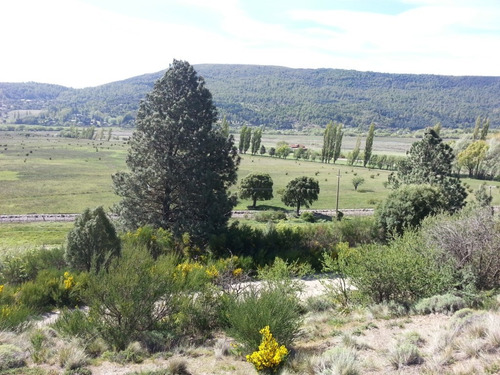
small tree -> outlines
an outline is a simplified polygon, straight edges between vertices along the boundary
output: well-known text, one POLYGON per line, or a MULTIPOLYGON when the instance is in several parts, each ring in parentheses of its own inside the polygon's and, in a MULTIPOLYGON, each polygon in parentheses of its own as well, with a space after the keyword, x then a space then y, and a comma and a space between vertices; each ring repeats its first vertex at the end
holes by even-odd
POLYGON ((261 155, 264 155, 266 153, 266 149, 264 145, 261 145, 260 147, 260 151, 259 151, 261 155))
POLYGON ((282 158, 286 159, 288 155, 289 155, 291 151, 289 146, 287 145, 289 144, 284 144, 280 146, 279 146, 276 151, 276 156, 280 157, 278 158, 282 158))
POLYGON ((271 157, 275 156, 276 150, 274 147, 270 147, 268 153, 271 157))
POLYGON ((402 234, 405 229, 418 227, 424 218, 431 215, 435 215, 443 209, 444 202, 441 190, 439 188, 428 185, 402 185, 401 187, 391 192, 383 203, 377 208, 376 213, 377 222, 379 227, 385 235, 398 234, 402 234))
POLYGON ((358 187, 364 183, 365 181, 364 177, 356 176, 352 179, 352 183, 354 187, 355 191, 357 191, 358 187))
POLYGON ((242 180, 240 190, 240 199, 252 199, 253 203, 252 207, 256 209, 256 200, 269 200, 273 198, 273 183, 272 179, 269 174, 254 173, 248 175, 242 180))
POLYGON ((86 209, 75 221, 74 228, 68 233, 65 254, 65 259, 73 269, 89 271, 94 267, 97 272, 103 267, 106 267, 112 257, 120 255, 121 245, 115 229, 113 225, 105 213, 103 207, 98 207, 94 210, 86 209))
POLYGON ((283 203, 288 206, 296 206, 297 208, 296 212, 299 216, 301 206, 309 207, 312 202, 317 200, 320 190, 318 181, 309 177, 304 176, 296 178, 288 183, 283 194, 282 199, 283 203))

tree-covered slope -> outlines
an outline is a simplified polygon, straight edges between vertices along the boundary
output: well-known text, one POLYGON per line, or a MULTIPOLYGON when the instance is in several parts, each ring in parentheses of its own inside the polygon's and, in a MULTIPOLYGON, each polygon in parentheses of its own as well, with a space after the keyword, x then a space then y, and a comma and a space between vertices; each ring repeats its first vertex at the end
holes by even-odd
MULTIPOLYGON (((478 115, 489 117, 494 128, 500 123, 500 77, 488 77, 392 74, 333 69, 295 69, 273 66, 204 64, 195 66, 196 70, 204 77, 221 115, 225 115, 232 124, 264 125, 274 128, 301 128, 311 126, 323 127, 331 120, 341 122, 349 126, 367 125, 374 122, 383 127, 417 129, 441 122, 444 127, 472 127, 478 115)), ((162 71, 100 86, 82 89, 69 89, 54 85, 30 84, 0 84, 0 107, 4 109, 7 101, 12 109, 25 109, 18 93, 33 91, 33 85, 41 85, 36 92, 48 89, 42 103, 49 111, 47 117, 59 123, 76 120, 84 124, 131 124, 140 100, 152 89, 154 81, 162 75, 162 71)), ((37 97, 44 97, 40 92, 37 97)))

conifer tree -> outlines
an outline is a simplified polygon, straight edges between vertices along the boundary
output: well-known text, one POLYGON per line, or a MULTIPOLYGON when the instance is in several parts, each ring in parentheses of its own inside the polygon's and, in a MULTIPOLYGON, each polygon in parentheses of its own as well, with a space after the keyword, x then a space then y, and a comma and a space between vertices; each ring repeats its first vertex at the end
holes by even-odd
POLYGON ((153 89, 141 103, 137 116, 136 129, 130 140, 130 147, 126 161, 129 168, 129 172, 119 172, 112 176, 115 191, 122 199, 116 208, 116 212, 121 218, 127 229, 134 229, 147 224, 171 230, 177 237, 188 232, 194 241, 205 242, 210 235, 218 232, 225 227, 236 201, 228 192, 228 187, 236 182, 239 159, 232 137, 226 137, 219 127, 214 126, 217 119, 217 112, 203 78, 199 76, 188 62, 174 60, 163 77, 156 82, 153 89))

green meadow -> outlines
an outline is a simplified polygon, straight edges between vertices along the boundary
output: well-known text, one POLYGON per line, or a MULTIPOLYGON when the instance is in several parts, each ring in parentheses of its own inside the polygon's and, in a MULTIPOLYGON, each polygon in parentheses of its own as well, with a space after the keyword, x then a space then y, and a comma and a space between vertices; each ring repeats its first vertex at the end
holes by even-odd
MULTIPOLYGON (((111 174, 126 168, 125 159, 127 150, 126 133, 118 134, 110 141, 97 141, 56 137, 56 132, 0 132, 0 214, 55 213, 78 213, 89 207, 103 206, 109 209, 119 198, 112 192, 111 174)), ((291 179, 301 176, 315 177, 319 182, 320 190, 319 200, 312 204, 311 209, 335 209, 337 197, 337 186, 339 182, 339 209, 352 208, 373 208, 387 196, 389 190, 383 186, 390 171, 375 169, 371 170, 360 166, 348 166, 339 161, 336 165, 294 159, 291 154, 287 159, 281 159, 247 154, 242 156, 238 174, 240 179, 251 173, 269 173, 274 181, 274 199, 267 201, 257 201, 257 208, 261 210, 272 209, 294 209, 283 205, 279 193, 291 179), (356 192, 351 180, 357 176, 365 179, 356 192)), ((21 246, 53 245, 63 241, 72 223, 23 223, 0 224, 0 249, 21 246)), ((416 139, 404 138, 375 137, 374 153, 402 155, 416 139)), ((314 150, 320 150, 322 138, 317 136, 270 135, 263 137, 263 143, 267 149, 280 141, 304 144, 314 150)), ((492 186, 493 205, 500 205, 500 182, 486 181, 487 186, 492 186)), ((470 192, 474 191, 483 181, 463 179, 470 192)), ((345 137, 343 152, 347 153, 354 144, 354 137, 345 137)), ((246 210, 251 204, 251 200, 240 200, 235 210, 246 210)), ((230 190, 237 193, 237 185, 230 190)))

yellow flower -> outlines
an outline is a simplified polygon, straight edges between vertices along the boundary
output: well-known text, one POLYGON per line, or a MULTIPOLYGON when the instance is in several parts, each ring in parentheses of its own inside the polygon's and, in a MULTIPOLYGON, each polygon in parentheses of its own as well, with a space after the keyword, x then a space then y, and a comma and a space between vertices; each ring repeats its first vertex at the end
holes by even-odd
POLYGON ((0 285, 0 294, 3 292, 4 286, 5 285, 0 285))
POLYGON ((257 371, 265 371, 267 370, 276 372, 288 354, 287 348, 283 345, 280 346, 271 334, 269 326, 266 326, 258 332, 262 334, 262 341, 259 346, 259 350, 254 352, 251 354, 246 356, 247 361, 253 364, 257 371))
POLYGON ((211 278, 215 278, 219 276, 219 273, 215 266, 213 266, 213 265, 208 268, 207 267, 206 271, 205 271, 207 275, 211 278))
POLYGON ((237 268, 233 270, 233 276, 237 277, 241 276, 243 272, 242 268, 237 268))
POLYGON ((74 277, 70 275, 70 274, 67 270, 64 274, 64 279, 63 281, 64 285, 64 289, 67 290, 71 289, 75 284, 74 277))

